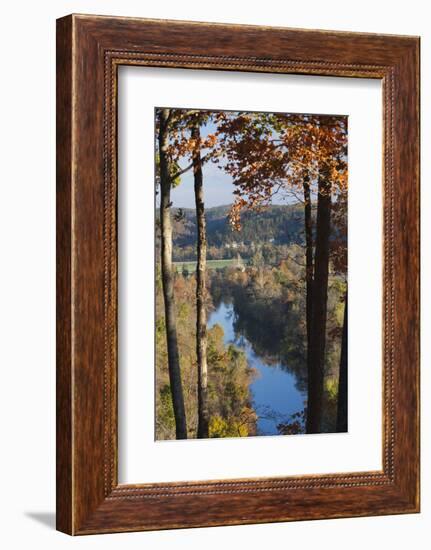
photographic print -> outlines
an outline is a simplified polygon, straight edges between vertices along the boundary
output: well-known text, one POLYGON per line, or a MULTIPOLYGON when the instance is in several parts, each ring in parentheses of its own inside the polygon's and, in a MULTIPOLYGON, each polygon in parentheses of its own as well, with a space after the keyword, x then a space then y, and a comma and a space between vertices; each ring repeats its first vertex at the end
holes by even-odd
POLYGON ((155 112, 155 294, 155 440, 280 436, 316 433, 347 432, 347 270, 348 118, 342 115, 226 111, 156 107, 155 112))

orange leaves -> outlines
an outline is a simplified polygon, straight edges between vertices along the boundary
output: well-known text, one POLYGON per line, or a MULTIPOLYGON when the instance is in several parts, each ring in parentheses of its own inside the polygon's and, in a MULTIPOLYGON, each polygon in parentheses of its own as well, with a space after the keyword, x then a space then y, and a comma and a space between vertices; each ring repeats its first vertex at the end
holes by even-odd
MULTIPOLYGON (((192 128, 197 124, 204 126, 216 116, 213 112, 208 111, 181 109, 171 109, 171 115, 169 121, 169 142, 167 152, 171 165, 177 164, 182 160, 186 160, 191 161, 193 153, 198 148, 204 156, 202 161, 215 160, 218 154, 217 145, 218 139, 216 133, 211 133, 204 137, 195 140, 191 135, 192 128)), ((156 126, 158 123, 157 110, 156 112, 156 126)))
MULTIPOLYGON (((243 208, 247 205, 247 201, 242 198, 237 198, 233 204, 229 212, 229 222, 233 230, 240 231, 241 229, 241 212, 243 208)), ((235 191, 236 195, 239 193, 235 191)))
POLYGON ((208 134, 208 135, 204 141, 203 143, 203 147, 206 148, 210 148, 215 146, 217 142, 217 136, 214 134, 208 134))
POLYGON ((220 141, 226 163, 224 170, 231 175, 237 188, 236 195, 242 199, 236 201, 231 210, 231 223, 236 228, 240 227, 240 215, 242 209, 256 209, 268 204, 276 193, 289 193, 301 190, 305 177, 310 182, 315 194, 317 179, 323 175, 329 180, 331 192, 338 194, 347 192, 347 118, 325 115, 304 115, 253 113, 225 113, 219 127, 220 141))

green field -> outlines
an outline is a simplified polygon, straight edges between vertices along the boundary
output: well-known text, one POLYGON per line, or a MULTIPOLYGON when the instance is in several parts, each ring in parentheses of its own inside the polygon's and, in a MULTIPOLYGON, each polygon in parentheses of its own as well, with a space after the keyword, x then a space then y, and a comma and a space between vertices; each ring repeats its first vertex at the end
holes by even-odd
MULTIPOLYGON (((207 260, 207 269, 212 269, 223 268, 229 266, 233 266, 237 265, 237 259, 232 259, 210 260, 207 260)), ((196 262, 194 261, 189 262, 187 261, 183 262, 173 262, 176 268, 177 272, 181 272, 185 269, 190 273, 195 272, 196 268, 196 262)))

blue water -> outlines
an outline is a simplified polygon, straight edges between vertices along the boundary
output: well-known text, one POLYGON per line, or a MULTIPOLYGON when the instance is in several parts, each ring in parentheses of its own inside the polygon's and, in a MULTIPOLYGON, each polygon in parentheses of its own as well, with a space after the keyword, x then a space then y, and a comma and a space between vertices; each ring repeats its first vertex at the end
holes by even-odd
POLYGON ((224 329, 224 344, 234 344, 245 352, 249 366, 257 370, 258 375, 250 385, 254 408, 258 416, 257 427, 259 435, 278 435, 277 424, 288 421, 291 415, 300 411, 304 408, 305 394, 296 388, 296 377, 279 363, 273 363, 269 364, 255 353, 252 343, 242 334, 235 334, 234 325, 235 313, 233 304, 221 302, 218 308, 209 316, 208 323, 209 329, 218 324, 224 329))

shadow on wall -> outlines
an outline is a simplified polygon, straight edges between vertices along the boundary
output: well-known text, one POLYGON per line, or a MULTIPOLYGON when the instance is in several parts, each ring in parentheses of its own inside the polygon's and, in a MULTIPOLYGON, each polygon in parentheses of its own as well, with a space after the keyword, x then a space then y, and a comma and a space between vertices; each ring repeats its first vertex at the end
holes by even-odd
POLYGON ((32 519, 46 527, 51 529, 55 529, 56 523, 56 517, 54 512, 25 512, 25 516, 32 519))

